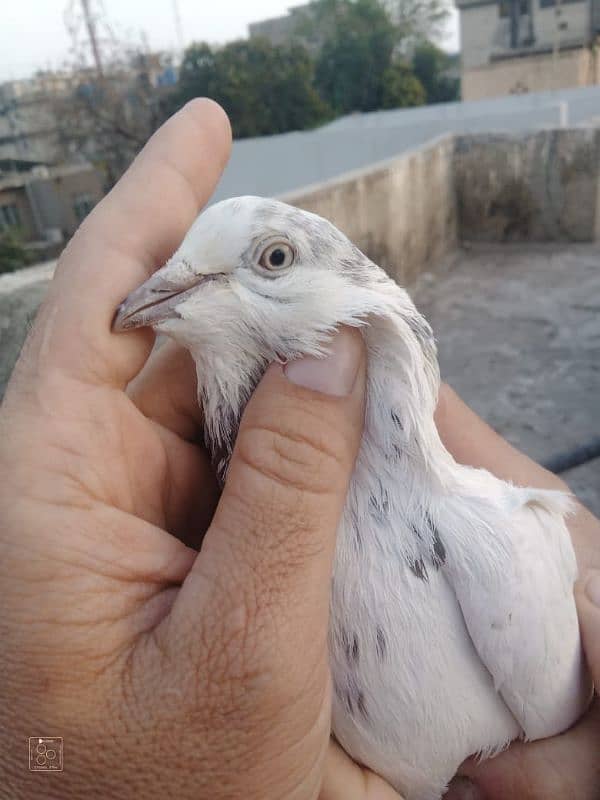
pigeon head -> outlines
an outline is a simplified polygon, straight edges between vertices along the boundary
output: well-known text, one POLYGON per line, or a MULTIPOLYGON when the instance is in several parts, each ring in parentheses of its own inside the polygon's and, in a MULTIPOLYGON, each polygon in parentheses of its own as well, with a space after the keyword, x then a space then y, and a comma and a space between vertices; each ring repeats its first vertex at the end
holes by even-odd
POLYGON ((123 301, 116 314, 112 329, 121 332, 148 325, 172 338, 189 350, 197 367, 200 402, 204 408, 208 439, 217 443, 234 429, 247 400, 270 362, 291 360, 304 355, 323 356, 332 334, 341 325, 364 327, 370 358, 391 364, 391 359, 401 358, 407 370, 406 384, 413 396, 415 408, 424 407, 418 398, 424 385, 435 391, 438 370, 431 330, 406 293, 332 224, 321 217, 277 201, 256 197, 240 197, 212 205, 196 219, 183 241, 169 261, 123 301))
POLYGON ((118 332, 149 325, 193 349, 217 346, 221 359, 231 353, 234 361, 241 353, 253 351, 259 360, 290 359, 302 354, 320 352, 324 337, 341 323, 357 324, 383 290, 383 284, 394 285, 377 266, 370 261, 339 231, 325 219, 280 202, 256 197, 242 197, 224 201, 209 208, 197 218, 180 246, 168 262, 122 303, 117 312, 113 327, 118 332))

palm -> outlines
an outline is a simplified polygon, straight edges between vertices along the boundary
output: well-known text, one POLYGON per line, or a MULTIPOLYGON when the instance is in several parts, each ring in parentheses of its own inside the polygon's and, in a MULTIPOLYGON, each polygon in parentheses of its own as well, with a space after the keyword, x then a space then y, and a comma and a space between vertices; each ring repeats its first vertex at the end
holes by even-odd
MULTIPOLYGON (((46 416, 37 405, 23 419, 23 427, 34 433, 35 449, 25 461, 2 477, 3 507, 7 509, 7 526, 24 531, 19 544, 27 550, 26 577, 52 600, 47 634, 52 637, 52 619, 59 609, 62 622, 85 620, 87 626, 100 626, 105 632, 110 619, 110 645, 127 646, 138 631, 129 622, 140 606, 171 583, 182 579, 193 555, 165 531, 172 529, 185 532, 187 509, 197 510, 190 502, 191 486, 201 486, 203 459, 199 450, 145 417, 125 394, 114 389, 58 380, 47 387, 45 398, 54 412, 46 416), (73 605, 74 587, 84 585, 86 590, 73 605), (33 517, 44 520, 44 529, 27 523, 33 517), (128 585, 129 591, 120 596, 115 587, 128 585), (179 482, 176 475, 187 476, 179 482)), ((20 577, 14 581, 14 603, 24 612, 20 587, 23 576, 22 551, 8 546, 5 561, 7 581, 11 583, 13 574, 20 577)), ((82 627, 62 626, 63 653, 68 656, 81 650, 82 627)), ((97 657, 103 656, 106 636, 91 638, 97 657)), ((3 445, 10 449, 14 432, 9 431, 3 445)), ((39 611, 32 608, 30 622, 39 621, 39 611)), ((6 604, 13 604, 13 593, 7 591, 6 604)))

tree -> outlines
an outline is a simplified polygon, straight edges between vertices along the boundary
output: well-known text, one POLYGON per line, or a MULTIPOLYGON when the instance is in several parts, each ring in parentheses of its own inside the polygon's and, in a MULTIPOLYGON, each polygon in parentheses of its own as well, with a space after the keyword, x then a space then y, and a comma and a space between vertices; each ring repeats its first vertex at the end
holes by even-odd
POLYGON ((306 49, 297 43, 275 48, 268 40, 259 38, 232 42, 219 49, 214 49, 204 43, 192 45, 186 52, 182 63, 174 103, 179 105, 198 95, 210 96, 222 105, 229 115, 235 137, 240 138, 270 134, 313 127, 330 116, 330 110, 319 96, 314 84, 314 65, 306 49))
POLYGON ((397 35, 395 28, 387 13, 378 0, 317 0, 311 10, 312 25, 322 26, 324 40, 317 59, 316 74, 316 85, 321 95, 337 113, 348 113, 354 111, 370 111, 382 107, 384 86, 384 74, 390 66, 397 35))
POLYGON ((412 61, 413 71, 425 89, 428 103, 452 102, 459 99, 460 91, 458 78, 454 78, 447 73, 454 63, 454 59, 430 42, 424 42, 416 48, 412 61))
POLYGON ((0 232, 0 273, 12 271, 19 269, 31 263, 31 259, 29 251, 25 247, 22 236, 19 230, 13 228, 9 228, 0 232))
POLYGON ((56 95, 53 99, 53 109, 65 158, 86 158, 104 174, 107 188, 115 183, 151 135, 167 116, 166 98, 170 88, 159 85, 158 78, 169 67, 159 54, 149 55, 141 51, 123 50, 119 60, 106 64, 102 76, 85 67, 75 68, 71 73, 69 90, 56 95))
POLYGON ((410 66, 398 60, 390 65, 383 76, 383 87, 382 108, 386 109, 417 106, 425 104, 427 99, 426 92, 422 84, 413 72, 410 66))

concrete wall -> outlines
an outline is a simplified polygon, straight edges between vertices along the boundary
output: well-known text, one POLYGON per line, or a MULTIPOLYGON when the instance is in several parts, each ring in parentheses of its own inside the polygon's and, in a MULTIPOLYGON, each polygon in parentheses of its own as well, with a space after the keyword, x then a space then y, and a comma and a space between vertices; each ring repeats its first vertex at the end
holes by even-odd
POLYGON ((406 285, 458 246, 458 233, 452 164, 453 144, 451 137, 446 137, 421 149, 363 171, 352 173, 343 178, 283 196, 286 201, 327 218, 339 228, 362 250, 400 283, 406 285))
MULTIPOLYGON (((27 279, 32 272, 31 268, 0 276, 0 401, 4 394, 5 388, 31 325, 36 316, 37 310, 46 293, 48 284, 48 275, 45 271, 39 277, 34 273, 35 280, 27 279)), ((33 268, 39 273, 40 268, 33 268)))
POLYGON ((562 123, 561 101, 549 97, 541 105, 499 102, 492 108, 475 103, 465 111, 458 103, 399 112, 382 112, 358 116, 354 124, 334 124, 315 131, 299 132, 241 140, 234 143, 231 159, 212 201, 243 194, 265 195, 270 196, 294 190, 299 187, 331 179, 350 170, 364 168, 422 146, 443 134, 486 131, 522 131, 543 126, 559 127, 562 123), (374 120, 372 127, 368 120, 374 120))
POLYGON ((557 34, 559 43, 563 41, 576 40, 583 41, 587 40, 590 24, 590 1, 574 0, 567 2, 561 1, 558 15, 555 6, 542 7, 539 1, 534 3, 534 23, 536 42, 536 46, 543 46, 554 47, 557 34))
POLYGON ((491 135, 479 137, 458 137, 455 143, 454 171, 461 239, 485 241, 589 241, 600 239, 600 128, 544 131, 523 136, 491 135))
POLYGON ((469 70, 489 63, 493 46, 494 36, 497 29, 501 24, 499 13, 499 7, 497 3, 491 3, 462 8, 460 12, 461 56, 463 74, 469 70))
POLYGON ((514 133, 542 128, 575 125, 600 115, 600 86, 584 87, 483 99, 471 102, 458 102, 403 109, 346 115, 316 130, 234 141, 231 159, 212 201, 245 194, 272 196, 333 178, 351 170, 360 169, 423 145, 445 133, 472 133, 498 131, 514 133))
POLYGON ((478 100, 490 97, 522 92, 539 92, 556 90, 579 86, 596 85, 600 80, 600 58, 592 51, 586 48, 559 51, 556 60, 552 52, 522 56, 509 59, 498 60, 483 66, 467 68, 463 70, 461 88, 463 100, 478 100))

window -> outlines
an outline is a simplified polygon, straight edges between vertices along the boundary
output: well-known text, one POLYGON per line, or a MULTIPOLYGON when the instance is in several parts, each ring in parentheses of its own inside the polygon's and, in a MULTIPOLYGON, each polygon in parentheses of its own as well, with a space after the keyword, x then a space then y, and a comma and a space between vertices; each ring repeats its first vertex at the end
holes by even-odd
POLYGON ((95 204, 93 197, 88 193, 75 195, 73 205, 74 211, 78 221, 80 222, 87 216, 94 206, 95 204))
POLYGON ((15 204, 7 204, 5 205, 0 205, 0 230, 5 230, 10 227, 19 227, 21 223, 19 211, 15 204))
MULTIPOLYGON (((505 18, 511 16, 511 10, 514 0, 500 0, 499 9, 500 17, 505 18)), ((529 0, 517 0, 518 10, 519 8, 519 14, 523 16, 529 14, 529 0)))
POLYGON ((585 0, 559 0, 559 3, 556 2, 556 0, 540 0, 540 8, 551 8, 557 5, 562 5, 569 4, 577 2, 582 2, 585 0))

